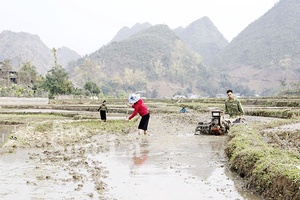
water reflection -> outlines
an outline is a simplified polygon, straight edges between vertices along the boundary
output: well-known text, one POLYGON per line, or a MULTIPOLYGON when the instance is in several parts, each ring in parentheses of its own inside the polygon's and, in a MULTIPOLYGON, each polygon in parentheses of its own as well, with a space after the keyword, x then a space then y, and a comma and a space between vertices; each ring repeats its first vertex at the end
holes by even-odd
POLYGON ((248 199, 235 188, 234 183, 226 174, 226 160, 224 151, 225 137, 209 136, 205 137, 196 137, 193 135, 167 135, 169 136, 141 137, 132 139, 128 147, 123 143, 115 149, 114 154, 100 154, 93 158, 99 160, 109 171, 108 178, 104 180, 110 189, 108 196, 114 199, 132 199, 170 199, 174 200, 189 199, 248 199))
POLYGON ((5 141, 7 137, 8 139, 8 135, 12 133, 12 132, 16 130, 16 126, 14 125, 15 126, 9 125, 1 125, 0 128, 0 135, 1 137, 0 142, 1 140, 0 145, 2 145, 5 141))
POLYGON ((144 164, 144 163, 148 158, 149 151, 148 148, 149 146, 148 141, 146 138, 145 140, 141 140, 143 141, 138 145, 136 147, 133 153, 133 155, 132 160, 134 165, 136 166, 140 166, 144 164))

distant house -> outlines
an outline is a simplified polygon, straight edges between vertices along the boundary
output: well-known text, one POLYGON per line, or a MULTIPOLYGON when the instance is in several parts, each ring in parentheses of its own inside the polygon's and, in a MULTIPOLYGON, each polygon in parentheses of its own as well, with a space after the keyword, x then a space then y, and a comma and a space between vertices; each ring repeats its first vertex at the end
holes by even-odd
POLYGON ((187 97, 184 95, 174 95, 172 99, 185 99, 187 97))
POLYGON ((12 69, 9 65, 7 68, 7 64, 3 63, 5 62, 0 62, 0 86, 5 86, 7 87, 17 83, 17 72, 13 70, 12 69))
POLYGON ((216 98, 226 98, 226 95, 224 94, 216 94, 216 98))
POLYGON ((241 95, 240 93, 235 93, 235 95, 234 96, 238 98, 242 96, 241 95))
POLYGON ((190 97, 188 98, 193 99, 197 99, 201 97, 198 95, 192 94, 188 96, 190 97))

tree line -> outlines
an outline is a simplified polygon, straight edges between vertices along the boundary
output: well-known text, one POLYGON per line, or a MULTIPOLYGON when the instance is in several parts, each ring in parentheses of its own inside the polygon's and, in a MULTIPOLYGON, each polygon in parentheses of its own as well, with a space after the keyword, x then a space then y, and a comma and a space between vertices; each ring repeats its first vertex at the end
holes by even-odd
POLYGON ((24 63, 19 71, 14 71, 11 65, 9 60, 5 60, 1 62, 0 73, 2 77, 0 84, 0 96, 34 97, 47 96, 50 98, 53 98, 57 95, 84 95, 88 96, 93 95, 99 95, 100 91, 99 87, 94 83, 89 81, 84 84, 83 88, 76 87, 69 78, 69 75, 63 67, 57 63, 56 53, 56 49, 53 48, 52 50, 54 58, 54 66, 44 76, 37 73, 36 67, 29 62, 24 63))

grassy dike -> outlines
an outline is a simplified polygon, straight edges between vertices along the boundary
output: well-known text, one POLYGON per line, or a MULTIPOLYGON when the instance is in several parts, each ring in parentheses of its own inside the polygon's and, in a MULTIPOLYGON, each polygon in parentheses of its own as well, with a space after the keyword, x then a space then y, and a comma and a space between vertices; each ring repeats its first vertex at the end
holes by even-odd
MULTIPOLYGON (((287 120, 271 122, 266 123, 262 122, 250 123, 246 125, 239 125, 232 127, 228 135, 228 142, 225 151, 229 158, 229 165, 232 170, 237 172, 242 177, 246 180, 248 189, 253 189, 265 198, 268 199, 286 199, 293 200, 300 199, 300 151, 296 148, 282 148, 282 146, 272 143, 263 135, 263 130, 274 127, 286 124, 292 124, 300 120, 287 120)), ((299 131, 293 134, 298 135, 293 142, 297 147, 300 142, 299 131)), ((271 134, 277 134, 275 131, 271 134)))
POLYGON ((18 148, 37 148, 50 147, 54 145, 70 146, 99 134, 127 134, 136 131, 138 121, 137 117, 129 121, 121 120, 109 120, 106 122, 102 122, 98 119, 88 117, 83 115, 48 113, 31 114, 13 113, 6 113, 5 115, 1 115, 0 122, 11 125, 9 124, 18 124, 10 127, 11 133, 5 136, 5 141, 0 145, 3 154, 4 152, 13 153, 18 148), (8 136, 15 136, 18 140, 10 140, 8 136))

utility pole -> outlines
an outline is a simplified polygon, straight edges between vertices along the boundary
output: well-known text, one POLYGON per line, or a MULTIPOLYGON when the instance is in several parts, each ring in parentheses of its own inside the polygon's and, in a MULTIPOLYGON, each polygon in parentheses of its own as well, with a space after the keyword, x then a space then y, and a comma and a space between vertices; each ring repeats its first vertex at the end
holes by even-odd
POLYGON ((56 53, 57 51, 54 47, 52 50, 54 58, 54 63, 56 69, 57 66, 57 58, 56 53))

